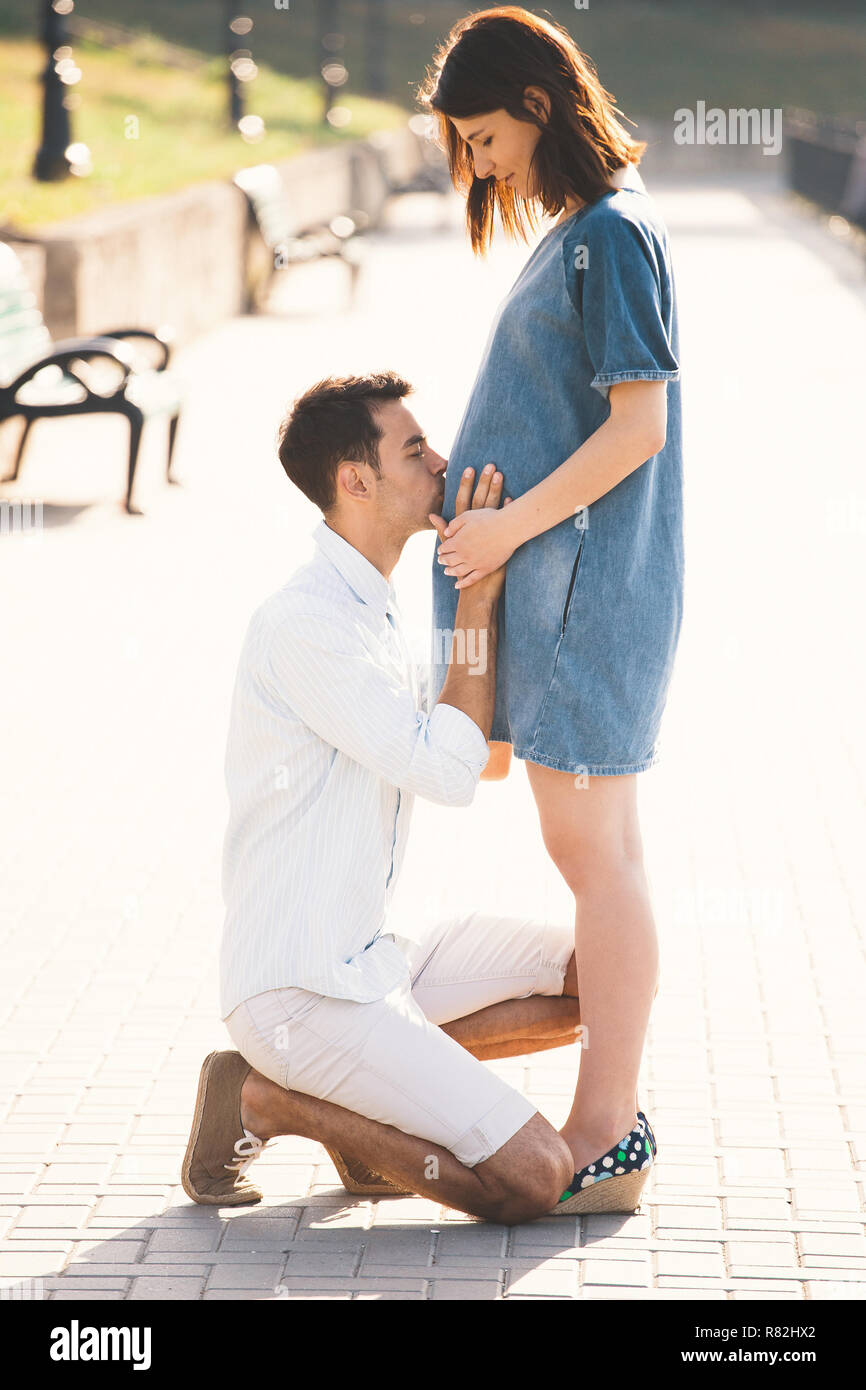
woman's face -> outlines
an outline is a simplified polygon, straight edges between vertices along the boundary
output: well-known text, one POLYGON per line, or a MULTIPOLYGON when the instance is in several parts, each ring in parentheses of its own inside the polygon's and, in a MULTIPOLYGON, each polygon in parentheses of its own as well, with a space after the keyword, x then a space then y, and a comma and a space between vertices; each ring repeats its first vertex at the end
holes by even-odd
MULTIPOLYGON (((535 124, 515 119, 504 108, 489 113, 463 118, 449 118, 459 134, 469 147, 473 157, 475 174, 480 180, 492 177, 506 184, 524 197, 534 196, 529 187, 529 165, 541 133, 535 124)), ((535 96, 536 88, 527 88, 523 104, 535 114, 544 115, 546 92, 535 96)))

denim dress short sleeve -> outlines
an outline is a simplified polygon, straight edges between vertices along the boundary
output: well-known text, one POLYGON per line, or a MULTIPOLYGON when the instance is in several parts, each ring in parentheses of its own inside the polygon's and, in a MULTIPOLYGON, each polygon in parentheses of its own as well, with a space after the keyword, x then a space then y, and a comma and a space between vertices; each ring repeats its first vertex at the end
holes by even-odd
POLYGON ((607 400, 610 385, 630 380, 673 380, 679 376, 679 364, 673 352, 662 306, 664 266, 659 260, 658 249, 645 227, 639 222, 622 217, 580 221, 562 238, 568 291, 581 320, 588 355, 595 372, 590 384, 607 400))
MULTIPOLYGON (((516 499, 554 471, 602 425, 610 414, 609 388, 620 381, 651 380, 666 382, 667 430, 663 448, 595 502, 517 548, 508 563, 500 607, 496 694, 491 740, 509 742, 518 758, 576 774, 623 775, 642 771, 658 761, 657 742, 681 626, 684 570, 680 374, 676 294, 666 228, 637 171, 630 169, 625 183, 552 228, 536 246, 496 313, 449 459, 442 515, 452 518, 461 471, 493 462, 504 472, 505 492, 516 499)), ((429 699, 435 704, 447 673, 458 595, 437 558, 433 547, 433 645, 429 699)))

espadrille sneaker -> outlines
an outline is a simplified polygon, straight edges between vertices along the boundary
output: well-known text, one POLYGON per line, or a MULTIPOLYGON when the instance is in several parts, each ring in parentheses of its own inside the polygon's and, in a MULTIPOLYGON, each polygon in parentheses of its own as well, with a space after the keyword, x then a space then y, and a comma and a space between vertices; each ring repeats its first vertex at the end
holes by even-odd
POLYGON ((245 1128, 241 1120, 241 1089, 252 1066, 236 1051, 219 1051, 209 1054, 202 1065, 191 1131, 182 1166, 181 1181, 185 1193, 196 1203, 229 1206, 260 1202, 263 1194, 245 1175, 251 1164, 272 1141, 264 1142, 245 1128))
POLYGON ((345 1189, 350 1193, 356 1195, 372 1195, 387 1196, 416 1195, 413 1189, 391 1181, 359 1160, 346 1157, 339 1151, 329 1146, 325 1146, 345 1189))
POLYGON ((552 1214, 562 1215, 636 1211, 657 1150, 653 1131, 643 1112, 638 1112, 636 1126, 605 1154, 575 1174, 570 1185, 562 1195, 552 1214))

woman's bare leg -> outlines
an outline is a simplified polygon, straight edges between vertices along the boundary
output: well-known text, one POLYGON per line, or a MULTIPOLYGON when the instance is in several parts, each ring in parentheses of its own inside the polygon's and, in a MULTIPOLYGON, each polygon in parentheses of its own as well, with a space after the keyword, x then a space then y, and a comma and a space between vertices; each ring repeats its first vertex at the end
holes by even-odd
POLYGON ((545 847, 576 898, 575 957, 579 982, 583 1049, 572 1111, 560 1132, 572 1151, 576 1171, 597 1158, 632 1128, 635 1123, 638 1075, 658 973, 658 946, 637 821, 637 776, 589 777, 587 786, 576 785, 574 775, 526 762, 527 772, 537 804, 545 847))

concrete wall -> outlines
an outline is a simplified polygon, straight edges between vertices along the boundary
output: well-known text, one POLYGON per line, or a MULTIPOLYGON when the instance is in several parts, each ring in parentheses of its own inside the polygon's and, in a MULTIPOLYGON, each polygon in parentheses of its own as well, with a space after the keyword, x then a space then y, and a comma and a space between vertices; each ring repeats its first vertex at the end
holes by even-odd
POLYGON ((52 334, 58 338, 104 331, 113 327, 173 325, 180 340, 190 337, 237 310, 241 299, 243 279, 242 250, 246 233, 246 205, 242 194, 230 184, 207 183, 169 195, 111 208, 52 227, 43 239, 46 252, 45 317, 52 334))
MULTIPOLYGON (((246 309, 251 281, 261 272, 265 248, 249 218, 246 198, 230 181, 196 184, 180 192, 117 206, 51 226, 39 237, 45 260, 41 306, 52 336, 62 338, 132 326, 155 328, 170 324, 179 343, 246 309)), ((386 200, 386 182, 374 149, 364 141, 312 151, 278 165, 289 199, 293 219, 299 227, 355 209, 366 213, 370 226, 378 223, 386 200)), ((416 139, 408 129, 377 135, 377 146, 386 152, 387 164, 403 173, 418 167, 421 156, 416 139)), ((36 269, 36 250, 31 258, 36 269)))

